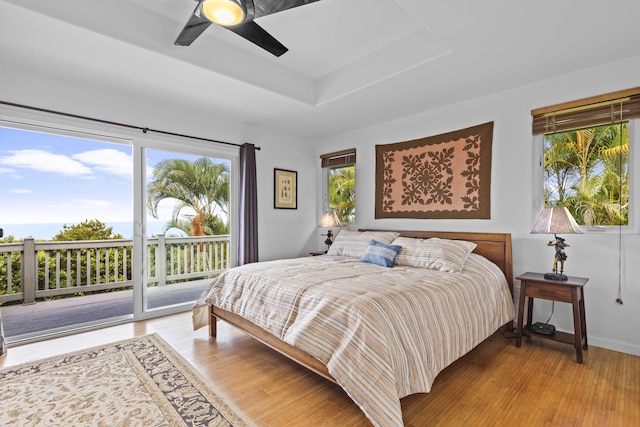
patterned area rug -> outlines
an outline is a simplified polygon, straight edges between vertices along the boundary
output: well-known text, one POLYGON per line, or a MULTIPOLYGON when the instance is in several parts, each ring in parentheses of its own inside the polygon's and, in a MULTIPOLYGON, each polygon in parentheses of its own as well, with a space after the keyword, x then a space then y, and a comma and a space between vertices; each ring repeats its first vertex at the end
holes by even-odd
POLYGON ((234 408, 178 354, 156 334, 146 336, 92 348, 0 370, 0 418, 2 425, 27 426, 201 426, 237 427, 254 425, 234 408))

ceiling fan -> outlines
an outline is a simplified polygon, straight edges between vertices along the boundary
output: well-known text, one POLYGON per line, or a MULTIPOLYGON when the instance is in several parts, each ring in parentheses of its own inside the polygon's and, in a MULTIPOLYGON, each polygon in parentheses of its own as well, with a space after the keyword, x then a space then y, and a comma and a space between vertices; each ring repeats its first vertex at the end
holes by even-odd
POLYGON ((188 46, 197 38, 213 23, 221 26, 237 34, 278 57, 285 53, 288 49, 255 22, 257 18, 292 8, 315 2, 320 0, 196 0, 198 3, 193 13, 173 44, 181 46, 188 46))

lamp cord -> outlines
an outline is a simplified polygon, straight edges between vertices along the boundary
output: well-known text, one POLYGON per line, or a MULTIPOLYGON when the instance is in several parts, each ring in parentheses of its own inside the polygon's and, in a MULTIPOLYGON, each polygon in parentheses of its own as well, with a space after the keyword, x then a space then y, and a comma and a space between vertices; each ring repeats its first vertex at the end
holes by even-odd
MULTIPOLYGON (((616 303, 623 305, 622 296, 622 269, 623 265, 622 258, 622 195, 623 188, 622 179, 622 154, 618 153, 619 193, 618 197, 619 199, 619 243, 618 241, 619 249, 618 289, 616 303)), ((619 124, 619 148, 622 148, 622 136, 623 132, 622 111, 622 103, 620 106, 620 118, 621 120, 619 124)))
POLYGON ((552 317, 554 312, 554 309, 555 301, 552 300, 552 308, 551 313, 549 317, 545 323, 548 324, 552 317))

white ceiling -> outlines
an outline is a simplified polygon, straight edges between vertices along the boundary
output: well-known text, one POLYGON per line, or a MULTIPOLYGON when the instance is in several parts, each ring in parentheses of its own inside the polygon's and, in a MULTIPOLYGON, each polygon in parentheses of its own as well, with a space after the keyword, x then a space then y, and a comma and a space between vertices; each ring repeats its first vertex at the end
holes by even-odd
POLYGON ((479 1, 475 0, 323 0, 261 18, 255 21, 290 49, 279 59, 227 30, 213 25, 189 47, 174 46, 173 42, 195 8, 195 0, 0 0, 0 64, 29 69, 46 67, 47 74, 111 91, 133 94, 153 102, 177 102, 189 110, 218 112, 241 122, 310 138, 322 138, 593 66, 640 54, 640 0, 542 0, 526 2, 510 0, 479 1))

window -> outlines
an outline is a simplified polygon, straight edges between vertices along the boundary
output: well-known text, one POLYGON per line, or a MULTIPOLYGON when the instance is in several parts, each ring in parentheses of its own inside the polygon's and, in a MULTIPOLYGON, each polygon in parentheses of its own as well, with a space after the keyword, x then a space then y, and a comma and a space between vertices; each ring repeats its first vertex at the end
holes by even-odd
POLYGON ((536 181, 540 188, 533 189, 537 198, 533 208, 539 212, 542 200, 545 206, 566 206, 580 225, 587 231, 608 231, 620 228, 637 229, 637 218, 634 222, 634 204, 638 198, 638 189, 633 187, 634 160, 637 135, 633 134, 640 116, 640 89, 635 89, 532 111, 534 140, 540 160, 540 179, 536 181))
POLYGON ((567 206, 579 225, 594 226, 605 226, 628 225, 629 191, 629 121, 614 124, 599 126, 548 134, 544 135, 543 175, 544 179, 544 200, 546 206, 567 206))
POLYGON ((335 210, 341 223, 346 224, 355 222, 355 173, 356 149, 351 149, 338 152, 321 155, 321 165, 326 173, 325 202, 325 210, 335 210))

